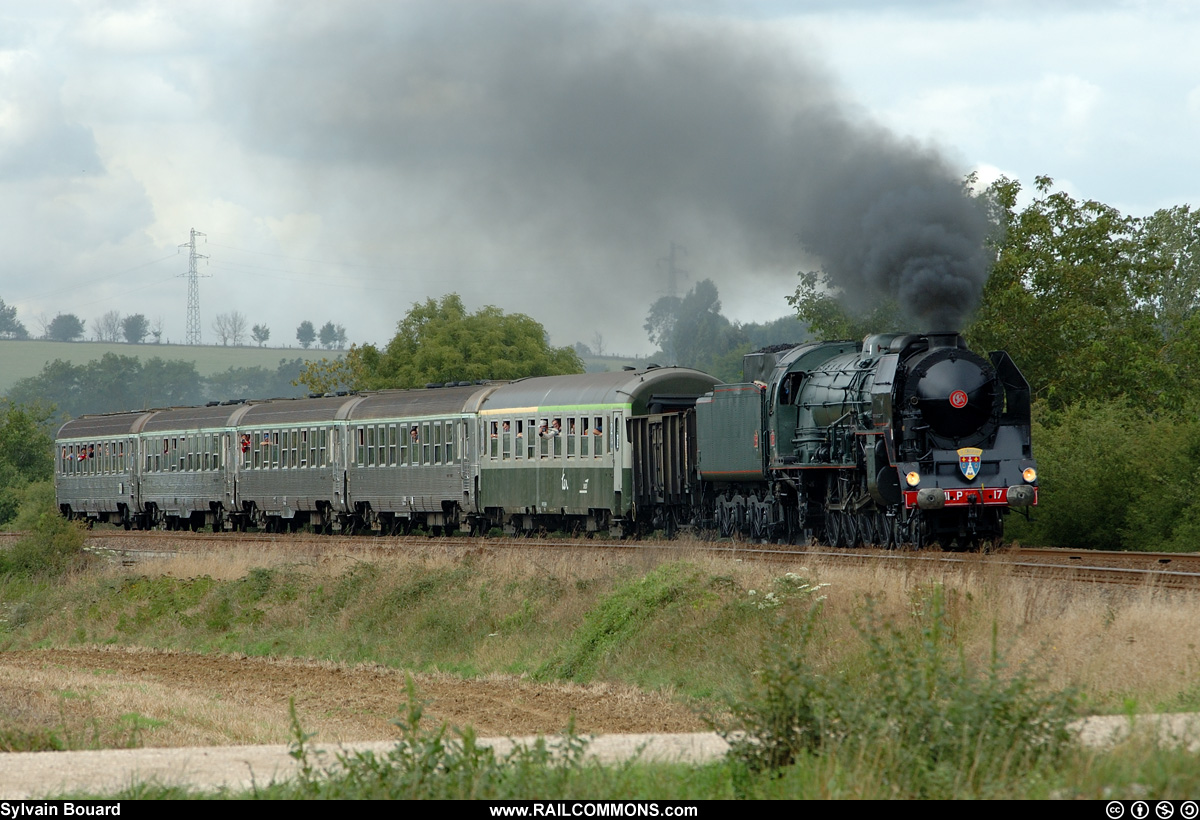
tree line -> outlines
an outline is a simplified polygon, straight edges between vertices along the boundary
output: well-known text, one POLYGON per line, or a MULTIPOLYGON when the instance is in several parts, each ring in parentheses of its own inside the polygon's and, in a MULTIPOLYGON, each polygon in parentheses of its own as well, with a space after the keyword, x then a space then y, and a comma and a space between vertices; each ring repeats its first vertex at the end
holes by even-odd
POLYGON ((194 362, 153 357, 144 362, 137 357, 107 353, 101 358, 77 365, 60 359, 47 363, 38 375, 17 380, 5 396, 9 402, 24 407, 40 407, 52 410, 56 418, 77 416, 90 413, 120 412, 147 408, 203 404, 211 401, 279 397, 301 397, 307 391, 295 382, 305 367, 302 359, 281 359, 275 370, 261 367, 231 367, 223 372, 206 376, 199 375, 194 362))
MULTIPOLYGON (((92 340, 100 342, 143 344, 150 338, 154 344, 162 343, 163 331, 161 318, 152 323, 141 313, 123 316, 116 310, 105 313, 93 321, 92 340)), ((265 324, 251 324, 243 313, 235 310, 219 314, 212 321, 211 328, 221 346, 244 346, 250 340, 261 347, 270 339, 271 329, 265 324)), ((318 331, 310 320, 303 320, 296 329, 296 338, 303 348, 308 349, 316 342, 325 349, 343 349, 348 341, 345 326, 328 321, 318 331)), ((51 319, 39 319, 42 323, 42 340, 73 342, 83 340, 87 336, 86 321, 74 313, 59 313, 51 319)), ((17 319, 17 310, 0 299, 0 340, 27 340, 33 338, 25 325, 17 319)))

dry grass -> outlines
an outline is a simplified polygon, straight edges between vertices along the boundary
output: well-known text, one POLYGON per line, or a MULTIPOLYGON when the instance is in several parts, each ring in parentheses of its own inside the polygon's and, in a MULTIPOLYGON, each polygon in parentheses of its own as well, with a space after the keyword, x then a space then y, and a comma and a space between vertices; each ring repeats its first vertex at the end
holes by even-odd
MULTIPOLYGON (((664 561, 689 561, 711 576, 726 576, 741 589, 765 589, 785 571, 798 571, 826 584, 823 622, 827 660, 837 664, 839 652, 853 646, 868 597, 880 617, 900 624, 913 619, 923 595, 936 583, 946 588, 951 618, 972 657, 983 658, 990 654, 995 624, 1000 645, 1014 660, 1035 659, 1043 665, 1051 686, 1080 686, 1096 705, 1119 710, 1129 698, 1148 706, 1200 697, 1200 613, 1195 594, 1152 587, 1128 588, 1015 578, 983 557, 963 568, 943 568, 938 565, 898 566, 893 561, 859 567, 814 556, 792 566, 738 559, 735 553, 712 553, 686 543, 675 549, 634 549, 614 553, 538 549, 471 552, 479 584, 497 587, 549 578, 560 581, 562 592, 547 616, 560 623, 577 623, 594 603, 594 595, 579 592, 610 583, 613 577, 645 574, 664 561)), ((306 575, 334 577, 366 559, 394 578, 460 565, 464 555, 434 545, 418 549, 375 551, 369 555, 270 550, 229 555, 186 555, 144 563, 140 570, 180 578, 211 577, 220 581, 241 578, 254 567, 285 567, 306 575)), ((501 668, 528 639, 520 634, 500 634, 482 649, 477 663, 484 668, 501 668)), ((111 568, 112 575, 128 574, 119 568, 111 568)))
MULTIPOLYGON (((1151 588, 1131 589, 1014 578, 983 556, 951 568, 934 563, 853 565, 810 555, 790 565, 739 560, 735 553, 710 553, 685 544, 668 550, 651 547, 602 552, 574 549, 452 550, 433 542, 420 548, 345 550, 332 540, 333 550, 271 548, 216 554, 188 554, 142 562, 134 569, 109 564, 69 580, 55 593, 71 603, 58 614, 23 626, 19 646, 59 646, 120 638, 119 619, 131 611, 112 608, 96 590, 138 577, 235 581, 262 567, 296 580, 306 592, 289 601, 272 600, 268 616, 274 630, 313 631, 305 655, 335 658, 336 646, 312 627, 312 588, 331 590, 359 571, 369 576, 368 596, 403 588, 420 578, 453 577, 455 601, 469 603, 497 623, 483 638, 439 649, 401 633, 448 606, 434 594, 395 614, 396 635, 375 633, 421 664, 474 670, 482 688, 514 670, 537 668, 614 589, 668 562, 687 562, 720 593, 674 608, 669 620, 656 622, 657 634, 646 634, 608 656, 601 697, 621 708, 656 709, 629 682, 653 688, 659 705, 677 700, 678 681, 704 689, 704 681, 725 682, 753 667, 769 632, 769 620, 734 622, 742 632, 718 635, 711 632, 713 611, 756 590, 767 590, 783 573, 794 572, 826 585, 815 661, 837 670, 855 663, 861 647, 858 631, 869 616, 899 625, 917 624, 934 584, 944 587, 949 623, 962 650, 974 660, 987 659, 996 640, 1011 661, 1031 660, 1054 688, 1078 686, 1095 712, 1122 712, 1135 702, 1142 710, 1195 708, 1200 702, 1199 608, 1194 594, 1151 588)), ((218 694, 145 676, 122 677, 87 668, 6 666, 0 654, 0 729, 59 726, 71 745, 123 745, 153 735, 153 745, 287 741, 286 696, 273 695, 268 703, 251 689, 225 688, 218 694)), ((513 708, 530 709, 538 699, 587 700, 590 690, 550 683, 510 693, 513 708)), ((375 602, 358 600, 357 605, 330 611, 325 634, 364 634, 360 621, 375 602)), ((324 738, 351 738, 356 732, 339 723, 359 704, 313 706, 324 738)), ((192 646, 197 638, 184 627, 164 626, 154 639, 156 646, 192 646)), ((387 678, 388 716, 396 716, 402 686, 387 678)), ((467 715, 472 694, 457 705, 467 715)))

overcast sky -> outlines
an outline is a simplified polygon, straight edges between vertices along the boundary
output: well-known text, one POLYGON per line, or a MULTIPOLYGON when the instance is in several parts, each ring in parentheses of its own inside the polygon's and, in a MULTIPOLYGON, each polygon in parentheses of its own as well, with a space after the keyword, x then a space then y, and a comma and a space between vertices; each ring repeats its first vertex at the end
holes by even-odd
MULTIPOLYGON (((0 0, 0 294, 35 336, 57 312, 73 312, 92 326, 104 312, 143 313, 177 343, 185 334, 189 229, 202 231, 201 325, 207 343, 215 315, 235 309, 271 329, 271 344, 293 344, 300 320, 343 324, 351 341, 385 343, 412 302, 457 291, 472 310, 487 303, 535 317, 559 346, 602 336, 608 351, 632 354, 651 350, 642 327, 649 304, 668 291, 666 256, 676 243, 680 291, 703 277, 717 282, 727 316, 746 322, 782 317, 800 269, 841 266, 852 289, 882 286, 867 269, 902 267, 913 236, 928 237, 931 222, 955 249, 974 242, 975 218, 947 206, 944 195, 965 173, 1006 174, 1031 189, 1034 175, 1048 174, 1066 191, 1141 216, 1161 207, 1200 203, 1200 5, 1188 2, 620 2, 350 2, 346 0, 107 2, 0 0), (896 227, 897 214, 913 214, 922 224, 896 227), (920 189, 919 201, 893 195, 920 189)), ((974 288, 970 249, 938 281, 957 276, 974 288)))

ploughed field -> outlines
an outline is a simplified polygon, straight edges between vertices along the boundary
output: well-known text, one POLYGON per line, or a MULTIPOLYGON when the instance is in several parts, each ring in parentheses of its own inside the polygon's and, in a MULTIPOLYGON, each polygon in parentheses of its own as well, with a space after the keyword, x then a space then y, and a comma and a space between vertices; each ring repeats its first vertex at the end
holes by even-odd
MULTIPOLYGON (((7 715, 8 728, 67 724, 85 728, 93 716, 107 724, 109 715, 125 716, 131 735, 140 723, 155 730, 142 732, 138 741, 147 746, 289 743, 289 702, 293 699, 301 727, 323 743, 393 739, 401 736, 391 721, 401 715, 407 701, 405 673, 379 666, 353 666, 289 659, 181 653, 115 647, 28 650, 0 653, 0 714, 7 715)), ((506 676, 464 681, 450 676, 419 674, 413 676, 427 721, 474 728, 479 736, 518 736, 561 733, 573 717, 576 732, 590 734, 704 731, 704 723, 686 707, 663 697, 622 686, 546 684, 506 676)))

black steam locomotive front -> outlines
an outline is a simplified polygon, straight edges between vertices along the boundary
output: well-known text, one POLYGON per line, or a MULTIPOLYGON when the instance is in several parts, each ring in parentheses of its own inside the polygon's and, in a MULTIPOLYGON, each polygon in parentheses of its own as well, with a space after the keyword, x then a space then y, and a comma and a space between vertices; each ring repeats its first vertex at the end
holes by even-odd
POLYGON ((900 354, 895 376, 891 437, 899 486, 906 515, 916 526, 911 528, 920 541, 961 542, 1000 537, 1003 512, 1010 508, 1025 508, 1037 503, 1036 469, 1030 445, 1029 386, 1005 352, 992 353, 987 360, 967 348, 957 333, 929 334, 900 354))

